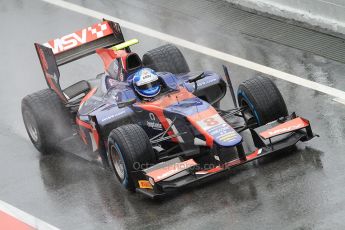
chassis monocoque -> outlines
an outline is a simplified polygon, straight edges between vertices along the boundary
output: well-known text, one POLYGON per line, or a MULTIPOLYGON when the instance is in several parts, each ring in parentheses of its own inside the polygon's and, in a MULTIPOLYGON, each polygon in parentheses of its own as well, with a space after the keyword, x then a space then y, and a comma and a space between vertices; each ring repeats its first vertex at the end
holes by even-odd
POLYGON ((207 180, 224 173, 232 168, 281 150, 288 149, 300 141, 306 141, 314 137, 308 120, 298 117, 295 113, 289 114, 282 96, 275 84, 269 78, 257 77, 243 82, 238 89, 236 98, 227 69, 224 65, 225 82, 222 77, 212 71, 191 72, 182 54, 175 46, 168 44, 149 51, 144 55, 142 61, 137 54, 131 52, 129 46, 137 42, 136 40, 124 41, 119 24, 109 21, 105 21, 88 28, 49 42, 43 45, 35 44, 44 74, 49 88, 26 96, 21 103, 24 122, 31 141, 40 152, 45 153, 57 147, 60 142, 70 138, 74 133, 78 133, 94 159, 100 159, 104 166, 112 168, 117 178, 126 189, 140 192, 151 197, 161 196, 189 185, 207 180), (122 79, 115 80, 108 71, 91 80, 78 82, 62 90, 59 83, 60 74, 57 67, 96 52, 102 57, 106 71, 114 60, 118 61, 122 79), (162 89, 160 95, 151 100, 144 100, 135 93, 131 79, 134 73, 144 67, 148 67, 157 70, 162 89), (248 153, 244 150, 242 132, 250 130, 256 150, 248 153), (228 87, 235 107, 229 110, 221 110, 219 101, 226 95, 228 87), (71 42, 76 36, 84 36, 86 38, 71 42))

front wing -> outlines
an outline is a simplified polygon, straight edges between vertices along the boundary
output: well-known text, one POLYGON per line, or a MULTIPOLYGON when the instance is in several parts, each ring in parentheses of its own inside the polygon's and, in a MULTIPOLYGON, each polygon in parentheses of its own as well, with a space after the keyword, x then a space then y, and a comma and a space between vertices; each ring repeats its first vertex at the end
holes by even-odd
POLYGON ((314 137, 309 121, 294 114, 281 120, 276 121, 260 127, 251 131, 256 150, 246 155, 245 159, 239 158, 227 162, 223 162, 206 169, 198 164, 193 158, 185 161, 181 158, 176 158, 158 164, 138 172, 132 172, 133 177, 138 181, 136 191, 141 193, 151 198, 155 198, 162 197, 183 188, 213 180, 226 174, 232 169, 258 159, 290 148, 300 141, 308 141, 314 137))

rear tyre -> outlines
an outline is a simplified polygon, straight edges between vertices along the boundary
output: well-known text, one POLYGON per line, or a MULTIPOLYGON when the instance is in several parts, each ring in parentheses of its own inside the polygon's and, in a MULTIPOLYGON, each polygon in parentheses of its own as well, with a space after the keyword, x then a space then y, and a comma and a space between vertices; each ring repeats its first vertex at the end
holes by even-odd
POLYGON ((156 161, 156 157, 148 137, 144 130, 139 126, 135 124, 129 124, 118 127, 110 132, 108 139, 108 159, 116 177, 125 188, 130 191, 135 191, 136 183, 130 172, 139 171, 155 163, 156 161))
POLYGON ((154 70, 158 72, 169 72, 175 74, 180 74, 190 72, 189 66, 188 65, 183 55, 179 49, 175 46, 171 44, 167 44, 151 50, 144 54, 143 59, 143 65, 154 70))
POLYGON ((71 115, 68 110, 64 106, 61 100, 53 90, 49 89, 45 89, 29 95, 23 98, 21 106, 23 119, 27 132, 31 141, 38 151, 44 154, 48 153, 56 148, 61 140, 72 135, 72 120, 71 115))
POLYGON ((257 122, 257 126, 260 126, 266 124, 279 118, 284 117, 288 115, 288 111, 284 100, 278 88, 269 78, 259 76, 241 83, 238 89, 238 100, 239 106, 248 106, 248 109, 244 113, 247 123, 257 122))

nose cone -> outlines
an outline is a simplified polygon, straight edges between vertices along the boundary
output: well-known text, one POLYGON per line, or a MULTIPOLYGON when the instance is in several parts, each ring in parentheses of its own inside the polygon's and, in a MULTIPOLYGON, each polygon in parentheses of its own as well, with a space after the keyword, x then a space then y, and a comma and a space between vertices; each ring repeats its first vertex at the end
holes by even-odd
POLYGON ((219 146, 230 147, 238 145, 242 140, 242 138, 230 125, 226 124, 221 124, 220 126, 210 130, 208 132, 213 138, 215 143, 219 145, 219 146))
POLYGON ((224 120, 212 106, 209 106, 207 109, 188 116, 187 117, 190 123, 205 137, 207 146, 212 147, 214 144, 225 147, 232 147, 238 145, 242 141, 242 137, 226 122, 224 120))
POLYGON ((238 144, 242 141, 242 137, 227 123, 217 114, 215 114, 211 116, 206 118, 199 121, 197 121, 199 128, 203 129, 205 133, 204 135, 209 137, 210 140, 212 138, 214 143, 220 146, 228 147, 232 147, 237 145, 238 144))

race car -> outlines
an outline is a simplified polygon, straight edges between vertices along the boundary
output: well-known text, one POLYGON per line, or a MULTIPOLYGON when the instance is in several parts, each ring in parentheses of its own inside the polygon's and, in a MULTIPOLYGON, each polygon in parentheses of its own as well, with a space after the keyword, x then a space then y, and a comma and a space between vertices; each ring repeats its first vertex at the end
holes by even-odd
POLYGON ((92 159, 101 161, 104 167, 112 169, 114 175, 125 189, 139 192, 152 198, 160 197, 194 184, 200 183, 227 173, 230 169, 283 150, 290 151, 298 141, 308 141, 314 137, 309 121, 293 113, 289 114, 282 95, 274 83, 268 78, 259 76, 243 82, 239 85, 236 97, 227 68, 224 65, 224 78, 212 71, 191 72, 185 58, 177 47, 171 44, 164 45, 147 52, 141 57, 129 48, 138 42, 137 38, 125 42, 119 23, 105 20, 94 25, 42 44, 34 43, 48 87, 25 97, 22 101, 22 115, 27 132, 34 146, 42 153, 49 153, 59 147, 63 141, 77 135, 85 145, 85 154, 91 154, 92 159), (60 66, 97 52, 104 64, 104 72, 89 80, 82 80, 64 89, 60 85, 60 66), (227 88, 232 98, 233 108, 227 110, 221 109, 220 102, 227 94, 227 88), (244 133, 249 133, 255 146, 254 151, 244 150, 244 133))

